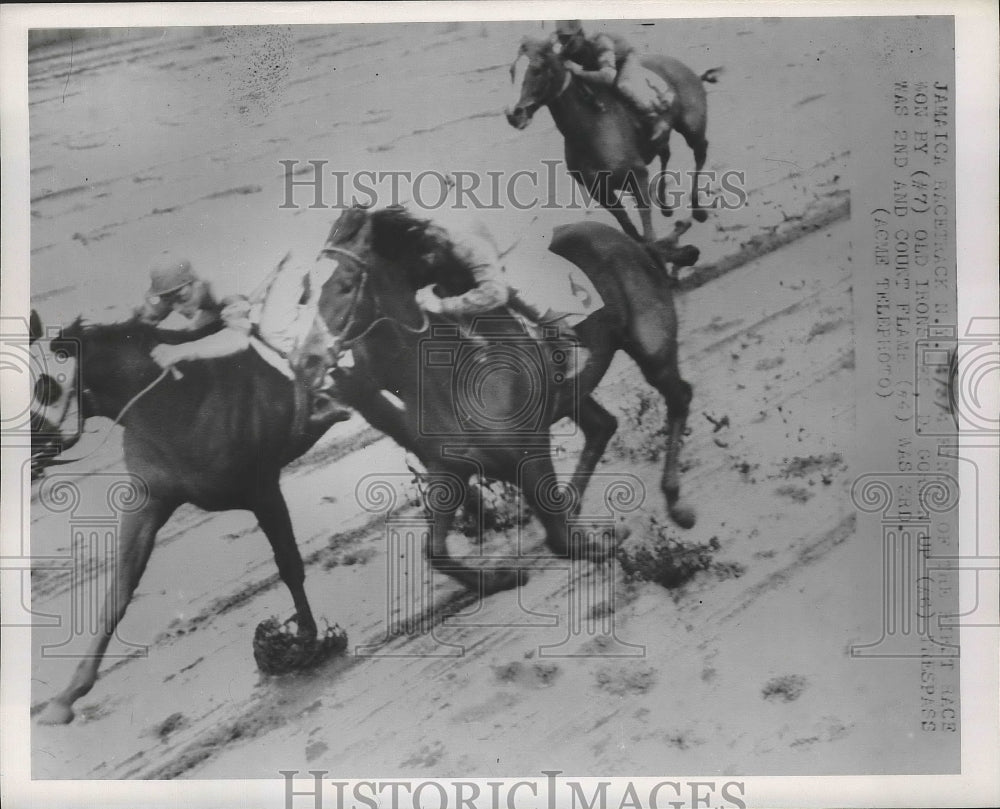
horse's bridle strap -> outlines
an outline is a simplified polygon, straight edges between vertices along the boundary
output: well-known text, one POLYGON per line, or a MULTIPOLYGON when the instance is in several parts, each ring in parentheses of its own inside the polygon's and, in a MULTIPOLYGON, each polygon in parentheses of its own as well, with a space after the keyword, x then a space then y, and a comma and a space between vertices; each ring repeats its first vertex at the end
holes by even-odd
POLYGON ((356 253, 348 249, 328 244, 323 247, 320 251, 320 256, 325 257, 341 255, 346 257, 356 262, 363 267, 367 269, 369 266, 368 262, 356 253))

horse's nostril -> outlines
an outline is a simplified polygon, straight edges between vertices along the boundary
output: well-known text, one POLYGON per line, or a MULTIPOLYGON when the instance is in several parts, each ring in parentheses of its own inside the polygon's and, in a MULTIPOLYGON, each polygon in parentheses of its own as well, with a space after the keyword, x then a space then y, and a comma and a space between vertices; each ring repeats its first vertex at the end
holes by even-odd
POLYGON ((44 374, 37 379, 34 386, 33 397, 35 402, 42 406, 47 406, 59 400, 62 393, 62 388, 60 384, 48 374, 44 374))

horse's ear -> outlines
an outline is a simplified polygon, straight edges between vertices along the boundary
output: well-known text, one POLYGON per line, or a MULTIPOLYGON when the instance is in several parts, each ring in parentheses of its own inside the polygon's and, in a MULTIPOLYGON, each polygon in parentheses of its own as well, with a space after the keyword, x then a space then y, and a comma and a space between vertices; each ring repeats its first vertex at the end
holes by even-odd
POLYGON ((29 345, 42 337, 44 332, 41 319, 36 310, 32 309, 30 313, 29 324, 29 345))

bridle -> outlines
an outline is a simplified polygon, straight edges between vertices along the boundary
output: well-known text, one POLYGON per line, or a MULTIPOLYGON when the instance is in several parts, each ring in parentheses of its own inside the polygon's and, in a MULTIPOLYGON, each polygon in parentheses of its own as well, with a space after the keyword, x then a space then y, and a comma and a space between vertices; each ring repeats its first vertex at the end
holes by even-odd
MULTIPOLYGON (((172 373, 175 379, 181 378, 181 374, 176 368, 168 367, 162 369, 157 377, 129 399, 114 418, 111 427, 105 432, 105 436, 97 446, 85 455, 74 457, 62 457, 62 453, 58 456, 44 461, 44 467, 59 466, 78 462, 99 452, 110 438, 114 427, 119 425, 126 414, 141 398, 164 379, 167 375, 172 373)), ((69 402, 73 396, 78 394, 82 400, 93 396, 90 390, 81 384, 75 382, 69 393, 57 426, 61 427, 69 411, 69 402)), ((82 384, 82 376, 78 370, 76 375, 82 384)), ((85 419, 82 411, 80 415, 81 422, 85 419)), ((77 440, 82 436, 83 431, 81 423, 81 430, 77 440)))
MULTIPOLYGON (((423 334, 429 329, 430 323, 426 312, 421 307, 422 321, 418 328, 411 327, 390 316, 384 314, 374 318, 370 324, 355 337, 346 338, 354 324, 358 307, 368 283, 372 268, 371 264, 360 255, 346 248, 333 245, 328 242, 320 251, 319 258, 329 258, 337 256, 345 257, 356 263, 361 269, 361 278, 355 289, 345 323, 339 331, 343 338, 336 338, 338 350, 350 348, 372 332, 376 326, 387 321, 410 334, 423 334)), ((378 305, 376 296, 376 313, 378 305)))

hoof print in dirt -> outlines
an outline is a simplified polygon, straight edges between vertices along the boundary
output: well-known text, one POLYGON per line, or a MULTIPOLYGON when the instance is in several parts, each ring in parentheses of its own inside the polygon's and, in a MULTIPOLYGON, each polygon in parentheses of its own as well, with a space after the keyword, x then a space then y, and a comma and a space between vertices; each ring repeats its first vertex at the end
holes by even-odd
POLYGON ((260 671, 268 675, 280 675, 311 668, 344 651, 347 646, 347 634, 339 625, 329 626, 315 638, 300 637, 289 625, 295 622, 294 616, 283 623, 272 617, 260 623, 256 628, 253 641, 254 658, 260 671))

